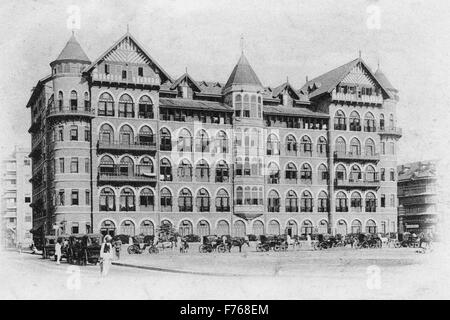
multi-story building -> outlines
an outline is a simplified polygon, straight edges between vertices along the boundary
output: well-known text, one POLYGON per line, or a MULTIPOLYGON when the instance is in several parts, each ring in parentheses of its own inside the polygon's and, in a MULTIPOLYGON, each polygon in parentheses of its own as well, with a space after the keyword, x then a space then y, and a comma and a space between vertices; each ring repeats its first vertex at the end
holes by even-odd
POLYGON ((298 91, 289 81, 276 87, 263 86, 243 53, 225 83, 214 81, 196 81, 187 72, 174 80, 130 34, 126 33, 103 54, 91 62, 73 35, 56 60, 50 63, 52 73, 38 82, 27 105, 32 114, 33 202, 33 216, 35 227, 46 233, 54 231, 72 233, 96 232, 130 234, 153 234, 160 224, 169 223, 183 234, 229 234, 240 236, 247 234, 302 234, 314 232, 333 233, 396 231, 396 143, 402 133, 395 125, 397 92, 379 69, 374 74, 361 57, 309 81, 298 91))
POLYGON ((439 213, 440 209, 437 178, 436 161, 421 161, 419 162, 409 163, 398 166, 398 194, 399 206, 398 208, 399 230, 403 232, 413 232, 417 234, 421 233, 436 232, 440 217, 439 213))
POLYGON ((1 197, 1 236, 2 247, 15 247, 20 246, 25 247, 31 244, 32 238, 30 231, 32 227, 32 210, 30 207, 32 190, 30 181, 31 177, 31 160, 28 156, 30 149, 22 147, 16 146, 11 155, 2 160, 1 177, 2 190, 1 197))

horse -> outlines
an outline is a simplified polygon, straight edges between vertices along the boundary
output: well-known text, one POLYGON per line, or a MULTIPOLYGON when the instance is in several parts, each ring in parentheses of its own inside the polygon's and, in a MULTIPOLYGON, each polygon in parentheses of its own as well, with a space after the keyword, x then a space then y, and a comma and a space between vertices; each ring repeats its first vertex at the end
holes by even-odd
POLYGON ((381 241, 381 247, 387 247, 389 242, 389 238, 387 237, 382 237, 380 233, 379 232, 378 237, 381 241))
POLYGON ((243 244, 247 244, 248 247, 250 247, 249 240, 242 237, 233 237, 228 240, 226 244, 227 246, 228 251, 231 252, 231 248, 236 246, 239 247, 239 252, 241 252, 243 244))
POLYGON ((427 249, 431 249, 432 243, 432 237, 430 235, 426 235, 422 232, 419 236, 419 248, 427 249), (424 248, 422 245, 424 242, 426 245, 424 248))
POLYGON ((295 250, 296 250, 297 245, 299 248, 301 245, 300 241, 299 241, 298 237, 292 237, 288 236, 286 240, 286 242, 289 248, 289 246, 292 246, 294 251, 295 250))

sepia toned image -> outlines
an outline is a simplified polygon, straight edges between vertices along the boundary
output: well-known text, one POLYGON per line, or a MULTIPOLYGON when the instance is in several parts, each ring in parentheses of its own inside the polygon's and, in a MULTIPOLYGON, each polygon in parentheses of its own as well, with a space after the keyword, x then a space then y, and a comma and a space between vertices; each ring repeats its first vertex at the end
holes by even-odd
MULTIPOLYGON (((326 0, 245 1, 241 0, 93 1, 1 1, 2 34, 0 107, 2 111, 1 126, 0 299, 141 299, 158 300, 441 299, 449 299, 450 259, 446 236, 449 203, 448 126, 450 28, 446 13, 450 8, 448 1, 326 0)), ((237 309, 180 308, 179 315, 269 314, 268 305, 237 309)))

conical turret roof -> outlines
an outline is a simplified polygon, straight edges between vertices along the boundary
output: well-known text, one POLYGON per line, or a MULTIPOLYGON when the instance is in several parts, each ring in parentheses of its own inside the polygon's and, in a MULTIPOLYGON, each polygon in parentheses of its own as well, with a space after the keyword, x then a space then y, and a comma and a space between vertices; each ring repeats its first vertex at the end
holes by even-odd
POLYGON ((59 55, 56 60, 55 59, 52 63, 59 61, 64 61, 66 60, 83 62, 90 63, 90 61, 88 57, 75 37, 73 33, 72 35, 59 55))
POLYGON ((232 85, 249 85, 262 86, 261 82, 252 68, 243 52, 238 62, 234 68, 225 86, 225 88, 232 85))
POLYGON ((376 78, 385 89, 388 90, 395 92, 398 92, 398 90, 393 86, 385 75, 381 70, 382 69, 378 68, 374 75, 376 78))

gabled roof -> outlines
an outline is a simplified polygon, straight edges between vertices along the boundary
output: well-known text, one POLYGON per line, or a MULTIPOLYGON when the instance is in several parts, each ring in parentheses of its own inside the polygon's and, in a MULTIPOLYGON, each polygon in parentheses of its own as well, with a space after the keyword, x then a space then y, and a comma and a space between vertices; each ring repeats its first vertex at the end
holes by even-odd
POLYGON ((289 82, 286 82, 281 85, 275 88, 272 93, 273 97, 278 97, 282 91, 286 89, 291 90, 295 96, 295 99, 300 99, 300 97, 296 90, 291 86, 289 82))
POLYGON ((58 61, 77 61, 81 62, 90 63, 90 61, 88 57, 75 37, 73 33, 72 35, 59 55, 56 60, 55 60, 50 64, 52 64, 58 61))
POLYGON ((238 62, 234 68, 225 86, 226 87, 233 85, 249 85, 262 86, 261 82, 252 68, 243 52, 238 62))
POLYGON ((436 165, 436 160, 430 160, 428 161, 423 161, 410 163, 398 166, 397 168, 398 174, 398 181, 400 182, 404 181, 431 178, 437 178, 436 165))
POLYGON ((45 83, 52 79, 52 75, 47 75, 47 76, 39 80, 36 85, 32 90, 32 93, 27 103, 26 108, 30 107, 30 105, 32 102, 40 92, 42 89, 45 83))
POLYGON ((217 82, 201 81, 199 84, 199 86, 201 90, 200 94, 210 95, 214 95, 221 96, 222 94, 222 89, 224 86, 224 84, 222 83, 217 82))
POLYGON ((352 70, 356 66, 360 63, 374 80, 378 83, 386 95, 390 96, 387 90, 384 86, 375 76, 367 65, 361 58, 356 58, 358 59, 353 60, 348 63, 341 66, 325 73, 305 83, 299 92, 309 95, 309 98, 314 98, 327 93, 331 93, 335 88, 352 70))
POLYGON ((395 92, 399 92, 398 91, 390 82, 380 68, 378 68, 374 75, 378 81, 383 86, 388 90, 395 92))
MULTIPOLYGON (((107 50, 89 66, 86 68, 85 72, 89 72, 99 63, 112 51, 123 41, 127 39, 127 38, 131 40, 146 57, 146 58, 152 62, 159 71, 168 80, 173 81, 169 74, 152 58, 144 48, 143 46, 139 44, 135 38, 128 32, 127 32, 118 40, 107 50)), ((164 79, 161 79, 161 82, 164 82, 164 79)))
POLYGON ((196 90, 201 91, 201 89, 195 80, 186 72, 176 80, 175 81, 170 88, 172 90, 176 89, 182 81, 186 80, 188 82, 192 83, 196 90))

